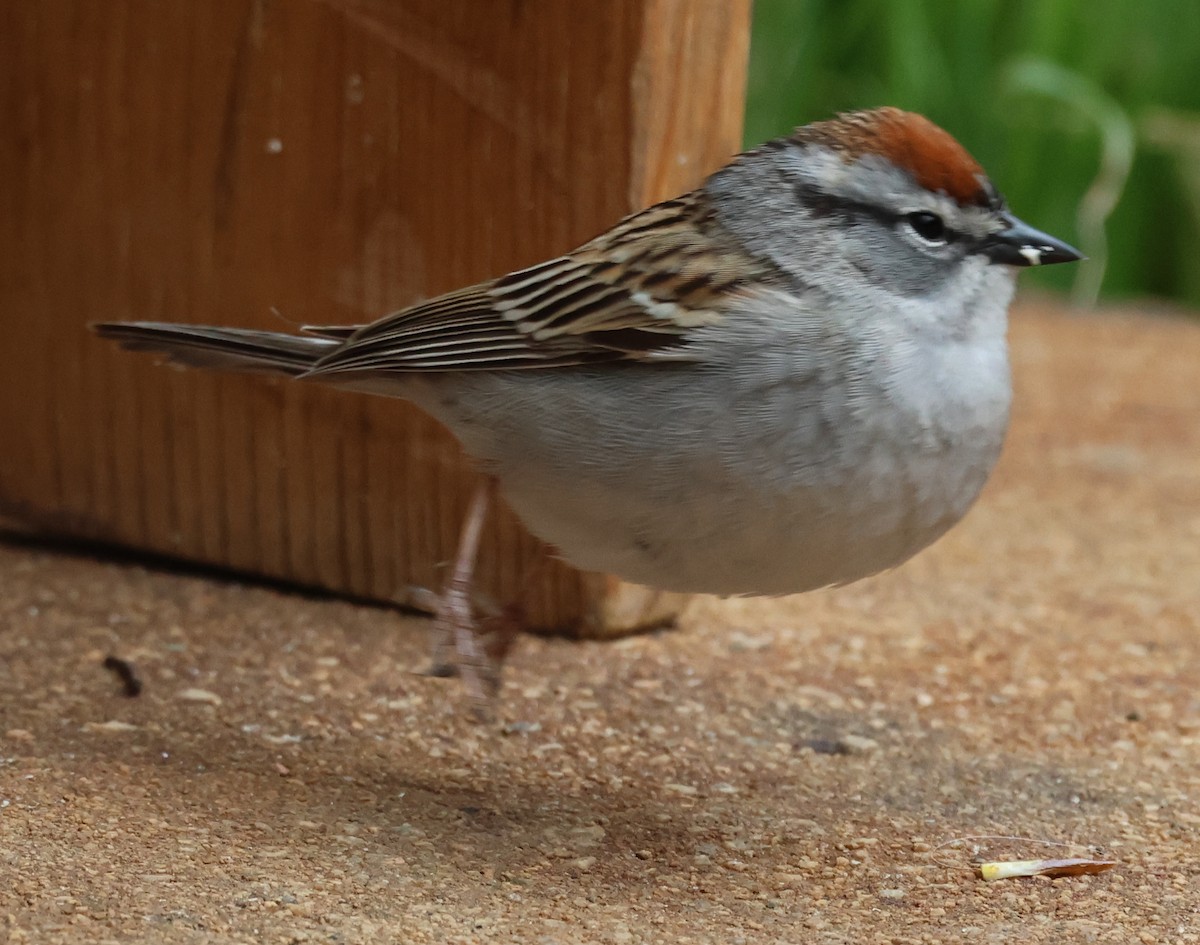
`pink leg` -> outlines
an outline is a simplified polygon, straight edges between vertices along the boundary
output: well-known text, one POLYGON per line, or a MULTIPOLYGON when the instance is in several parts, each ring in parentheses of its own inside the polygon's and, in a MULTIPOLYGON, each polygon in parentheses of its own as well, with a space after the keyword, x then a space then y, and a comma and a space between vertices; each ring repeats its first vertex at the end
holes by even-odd
POLYGON ((437 603, 433 633, 433 664, 430 671, 432 675, 451 675, 456 670, 463 680, 477 716, 485 716, 488 703, 495 694, 499 683, 499 667, 489 665, 490 661, 480 644, 473 612, 471 588, 482 529, 497 484, 490 477, 481 482, 474 492, 465 518, 453 567, 437 603))

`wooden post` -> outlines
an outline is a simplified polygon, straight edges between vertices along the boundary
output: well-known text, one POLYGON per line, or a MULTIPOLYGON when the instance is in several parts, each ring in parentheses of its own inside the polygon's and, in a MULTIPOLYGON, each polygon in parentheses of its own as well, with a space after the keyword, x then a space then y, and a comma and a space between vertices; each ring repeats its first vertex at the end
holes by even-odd
MULTIPOLYGON (((407 404, 269 379, 173 371, 95 341, 84 326, 98 319, 163 319, 262 327, 367 321, 416 300, 532 263, 575 246, 639 206, 688 189, 739 147, 750 0, 606 0, 601 4, 554 0, 221 0, 184 2, 10 0, 1 6, 0 301, 6 368, 0 375, 0 510, 36 527, 388 600, 409 584, 439 585, 439 564, 449 560, 473 473, 449 435, 407 404)), ((530 593, 535 623, 603 631, 647 619, 646 601, 622 595, 610 581, 555 565, 530 593)), ((489 526, 480 557, 481 583, 500 601, 512 594, 538 547, 506 511, 489 526)))

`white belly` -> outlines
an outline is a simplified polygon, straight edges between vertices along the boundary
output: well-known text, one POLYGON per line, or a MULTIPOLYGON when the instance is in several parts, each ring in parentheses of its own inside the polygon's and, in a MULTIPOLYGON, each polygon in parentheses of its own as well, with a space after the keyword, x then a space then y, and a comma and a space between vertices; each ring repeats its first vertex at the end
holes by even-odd
POLYGON ((507 498, 529 528, 576 566, 667 590, 724 594, 784 594, 848 582, 897 565, 936 539, 963 515, 977 496, 998 456, 1009 412, 1008 366, 1001 340, 920 352, 881 341, 868 360, 871 369, 849 373, 838 359, 813 359, 774 344, 765 362, 759 352, 722 350, 719 360, 706 366, 637 363, 559 370, 426 376, 404 393, 451 427, 469 452, 499 478, 507 498))

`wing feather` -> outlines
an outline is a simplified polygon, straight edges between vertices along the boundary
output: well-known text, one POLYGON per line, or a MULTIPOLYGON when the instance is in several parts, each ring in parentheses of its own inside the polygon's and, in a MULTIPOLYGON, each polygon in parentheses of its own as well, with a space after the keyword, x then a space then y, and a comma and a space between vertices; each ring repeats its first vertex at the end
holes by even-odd
POLYGON ((778 277, 768 264, 745 253, 722 231, 701 191, 653 206, 635 215, 570 254, 424 302, 352 331, 318 327, 311 332, 343 342, 316 363, 310 375, 387 371, 497 369, 551 367, 624 359, 687 358, 687 337, 699 327, 721 322, 748 286, 778 277))

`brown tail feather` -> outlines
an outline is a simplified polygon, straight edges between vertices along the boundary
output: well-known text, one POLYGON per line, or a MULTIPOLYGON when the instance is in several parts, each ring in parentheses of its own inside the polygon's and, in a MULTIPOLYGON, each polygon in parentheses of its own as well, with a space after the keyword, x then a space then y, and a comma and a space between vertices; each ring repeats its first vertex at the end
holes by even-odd
POLYGON ((173 362, 185 365, 239 371, 282 373, 292 377, 304 373, 321 357, 340 344, 339 340, 266 331, 154 322, 111 322, 92 324, 92 328, 101 337, 115 341, 128 350, 157 352, 167 355, 173 362))

